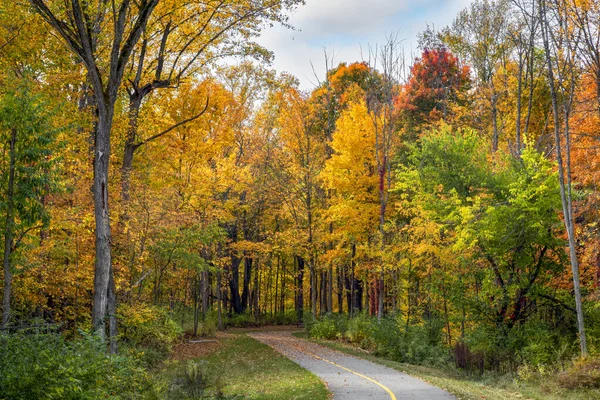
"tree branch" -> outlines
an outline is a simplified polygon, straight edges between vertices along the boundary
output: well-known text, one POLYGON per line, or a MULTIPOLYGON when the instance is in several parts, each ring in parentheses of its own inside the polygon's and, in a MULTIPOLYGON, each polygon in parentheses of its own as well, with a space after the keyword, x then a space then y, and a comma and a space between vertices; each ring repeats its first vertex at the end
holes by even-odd
POLYGON ((202 111, 195 115, 177 123, 173 125, 167 129, 159 133, 152 136, 145 140, 134 145, 134 150, 154 140, 159 138, 176 129, 182 126, 199 118, 207 111, 209 104, 209 97, 207 97, 206 103, 202 111))

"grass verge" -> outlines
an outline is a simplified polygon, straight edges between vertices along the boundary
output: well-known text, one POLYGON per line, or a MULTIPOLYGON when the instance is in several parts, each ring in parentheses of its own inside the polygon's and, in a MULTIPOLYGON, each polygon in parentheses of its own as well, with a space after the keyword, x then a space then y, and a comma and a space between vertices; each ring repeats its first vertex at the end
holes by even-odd
POLYGON ((308 332, 297 332, 294 336, 308 339, 316 343, 332 349, 386 366, 419 378, 431 384, 442 388, 455 395, 460 400, 510 400, 517 399, 522 400, 526 399, 545 400, 600 400, 600 391, 591 389, 569 390, 560 387, 554 379, 549 378, 541 382, 518 382, 512 376, 486 375, 479 377, 470 376, 455 370, 443 370, 401 363, 380 358, 344 342, 313 339, 309 337, 308 332))
POLYGON ((201 399, 208 398, 237 399, 324 400, 329 398, 329 392, 320 379, 267 346, 245 335, 234 335, 220 340, 220 346, 212 353, 190 360, 173 362, 165 366, 162 374, 165 381, 166 399, 201 399))

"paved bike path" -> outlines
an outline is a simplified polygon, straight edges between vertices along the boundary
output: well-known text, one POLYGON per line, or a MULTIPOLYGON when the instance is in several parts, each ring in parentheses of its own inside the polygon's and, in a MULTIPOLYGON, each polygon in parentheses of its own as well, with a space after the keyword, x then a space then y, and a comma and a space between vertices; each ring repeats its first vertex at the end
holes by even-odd
POLYGON ((402 400, 406 399, 415 400, 448 400, 456 398, 452 395, 441 389, 426 383, 421 380, 387 367, 359 358, 347 355, 294 336, 288 331, 276 331, 272 332, 256 332, 248 335, 270 346, 290 359, 319 377, 326 383, 333 394, 333 400, 402 400))

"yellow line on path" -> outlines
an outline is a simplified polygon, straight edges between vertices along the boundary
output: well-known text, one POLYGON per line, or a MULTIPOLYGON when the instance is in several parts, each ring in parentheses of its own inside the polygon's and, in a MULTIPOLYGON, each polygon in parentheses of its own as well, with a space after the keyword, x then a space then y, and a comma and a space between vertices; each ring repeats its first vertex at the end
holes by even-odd
POLYGON ((304 350, 299 350, 319 360, 326 362, 344 370, 356 375, 373 383, 377 385, 386 391, 390 396, 392 400, 397 400, 397 399, 393 392, 388 388, 379 382, 362 374, 340 365, 332 361, 323 358, 308 351, 304 350))

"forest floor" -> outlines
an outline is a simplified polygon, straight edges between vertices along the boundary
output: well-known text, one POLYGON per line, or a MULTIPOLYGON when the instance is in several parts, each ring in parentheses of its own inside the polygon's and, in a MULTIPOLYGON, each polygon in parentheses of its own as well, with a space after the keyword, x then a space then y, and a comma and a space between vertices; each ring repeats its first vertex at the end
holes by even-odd
POLYGON ((304 368, 312 372, 325 381, 332 392, 334 400, 392 400, 403 399, 426 400, 447 400, 456 398, 444 391, 423 381, 388 367, 367 360, 342 353, 292 335, 290 331, 280 330, 274 331, 248 333, 251 337, 272 347, 304 368))
MULTIPOLYGON (((445 370, 401 363, 388 360, 375 356, 346 342, 312 339, 306 339, 327 348, 364 359, 405 373, 446 390, 462 400, 529 400, 600 400, 600 391, 592 389, 568 390, 560 387, 554 379, 546 379, 540 382, 522 382, 509 375, 485 375, 481 377, 469 375, 451 369, 445 370)), ((302 338, 308 338, 307 332, 298 332, 293 335, 302 338)))
POLYGON ((266 345, 255 340, 244 334, 218 333, 216 338, 183 343, 175 348, 170 362, 164 366, 159 376, 167 382, 167 386, 176 388, 176 390, 168 388, 168 394, 159 398, 176 399, 192 397, 197 398, 199 392, 208 397, 227 399, 304 400, 325 400, 330 398, 329 391, 319 378, 266 345), (192 365, 198 365, 202 375, 202 379, 194 379, 192 365), (202 385, 202 391, 198 390, 197 385, 202 385))

